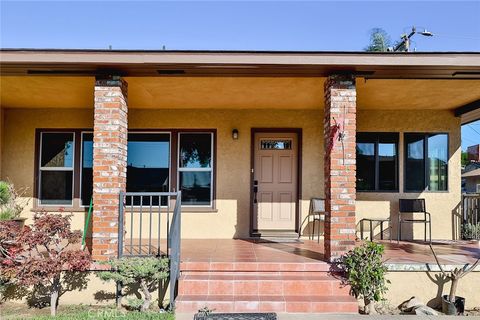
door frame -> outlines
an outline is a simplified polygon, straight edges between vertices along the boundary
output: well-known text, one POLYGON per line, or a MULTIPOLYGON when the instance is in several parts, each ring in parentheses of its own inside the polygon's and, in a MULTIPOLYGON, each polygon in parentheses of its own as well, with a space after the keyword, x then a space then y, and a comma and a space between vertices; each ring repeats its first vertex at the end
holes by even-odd
POLYGON ((253 230, 254 221, 255 217, 253 201, 254 197, 253 188, 254 177, 255 147, 255 133, 276 133, 280 134, 285 133, 296 133, 297 137, 297 182, 296 189, 297 199, 297 203, 295 207, 295 232, 299 233, 300 213, 301 188, 302 182, 302 128, 251 128, 251 150, 250 173, 250 215, 249 213, 250 222, 249 233, 251 237, 257 230, 253 230))

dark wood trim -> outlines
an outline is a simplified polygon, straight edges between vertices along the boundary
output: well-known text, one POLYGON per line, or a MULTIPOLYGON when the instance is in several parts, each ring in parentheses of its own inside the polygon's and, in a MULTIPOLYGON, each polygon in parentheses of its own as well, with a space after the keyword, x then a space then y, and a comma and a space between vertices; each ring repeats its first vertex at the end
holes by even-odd
POLYGON ((456 117, 459 117, 466 113, 480 109, 480 99, 473 101, 462 106, 458 107, 454 110, 454 113, 456 117))
POLYGON ((251 143, 250 186, 250 212, 249 216, 250 220, 250 237, 257 231, 253 229, 253 222, 255 217, 254 213, 253 202, 253 187, 254 175, 253 168, 254 170, 255 152, 255 134, 258 133, 297 133, 297 202, 295 215, 296 215, 295 227, 295 231, 299 234, 300 220, 301 220, 300 201, 302 198, 302 169, 303 165, 302 160, 303 136, 303 132, 302 128, 251 128, 251 143))
MULTIPOLYGON (((62 210, 76 212, 83 212, 88 209, 88 206, 81 206, 81 192, 80 187, 81 165, 81 132, 93 132, 93 128, 35 128, 34 182, 33 195, 34 200, 32 210, 35 211, 43 210, 48 211, 57 211, 62 210), (73 179, 73 196, 72 205, 54 206, 55 205, 43 206, 39 204, 39 186, 40 136, 41 132, 71 132, 75 134, 75 149, 73 179)), ((212 173, 213 177, 212 194, 212 209, 209 211, 215 210, 216 206, 217 165, 217 128, 189 128, 185 129, 169 128, 136 128, 134 129, 128 129, 128 133, 144 132, 149 133, 161 132, 170 133, 171 138, 170 145, 171 158, 170 163, 171 168, 170 177, 171 180, 170 185, 171 190, 177 189, 178 141, 178 133, 188 132, 213 133, 213 164, 212 173)))

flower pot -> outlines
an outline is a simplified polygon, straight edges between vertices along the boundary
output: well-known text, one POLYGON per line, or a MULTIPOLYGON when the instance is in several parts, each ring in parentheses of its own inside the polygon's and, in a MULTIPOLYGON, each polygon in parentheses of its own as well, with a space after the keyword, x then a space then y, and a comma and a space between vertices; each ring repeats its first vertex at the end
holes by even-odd
POLYGON ((449 295, 443 295, 442 298, 442 312, 446 314, 447 315, 455 315, 460 314, 460 315, 464 313, 465 303, 465 298, 457 296, 454 303, 449 301, 449 295))

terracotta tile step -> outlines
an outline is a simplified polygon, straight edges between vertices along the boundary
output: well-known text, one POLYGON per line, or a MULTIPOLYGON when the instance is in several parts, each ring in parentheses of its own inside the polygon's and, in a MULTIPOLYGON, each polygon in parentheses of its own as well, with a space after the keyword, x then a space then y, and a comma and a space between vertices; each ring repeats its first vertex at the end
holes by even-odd
POLYGON ((205 307, 216 312, 271 312, 314 313, 358 313, 358 303, 353 297, 347 296, 288 296, 222 295, 178 295, 176 302, 176 313, 196 312, 205 307))
POLYGON ((190 275, 182 275, 179 281, 179 294, 199 295, 203 294, 218 295, 301 295, 313 295, 317 296, 338 295, 348 295, 349 291, 349 287, 343 286, 340 280, 326 275, 316 275, 309 277, 301 275, 288 275, 284 276, 270 275, 265 275, 261 276, 254 274, 244 274, 236 274, 190 275))
POLYGON ((294 271, 310 271, 325 272, 330 271, 331 266, 327 263, 322 261, 309 263, 301 262, 253 262, 255 261, 247 262, 220 262, 198 261, 185 261, 187 262, 182 262, 180 267, 181 271, 255 271, 265 272, 270 271, 285 271, 289 272, 294 271))

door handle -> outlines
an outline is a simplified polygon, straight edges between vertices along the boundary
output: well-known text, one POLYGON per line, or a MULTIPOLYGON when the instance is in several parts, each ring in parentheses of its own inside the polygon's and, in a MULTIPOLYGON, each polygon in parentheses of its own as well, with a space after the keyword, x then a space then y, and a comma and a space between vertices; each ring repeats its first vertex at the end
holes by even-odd
POLYGON ((254 196, 253 203, 255 204, 259 201, 257 201, 258 185, 258 181, 256 180, 254 180, 254 184, 253 188, 254 196))

